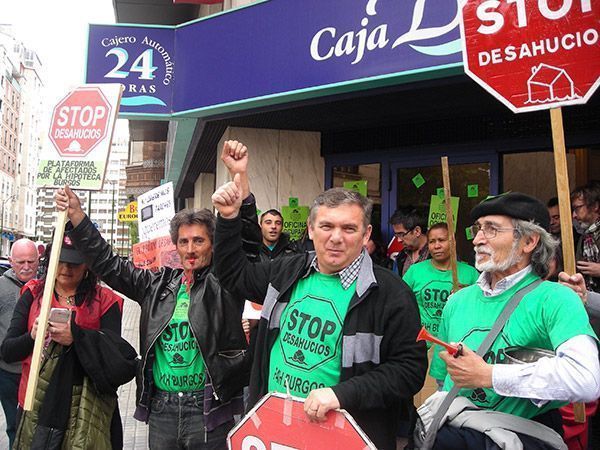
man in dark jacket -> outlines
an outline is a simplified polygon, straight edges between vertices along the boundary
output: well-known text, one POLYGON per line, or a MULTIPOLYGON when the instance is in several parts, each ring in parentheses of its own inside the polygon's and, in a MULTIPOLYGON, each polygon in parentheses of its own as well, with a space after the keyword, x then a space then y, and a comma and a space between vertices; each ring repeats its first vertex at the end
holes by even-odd
POLYGON ((283 218, 280 212, 275 209, 270 209, 262 214, 260 218, 260 225, 262 234, 261 261, 266 261, 289 255, 296 252, 295 245, 291 242, 288 234, 283 232, 283 218))
MULTIPOLYGON (((69 188, 57 192, 56 198, 58 209, 67 210, 70 219, 75 227, 71 234, 74 243, 86 255, 86 264, 107 284, 140 304, 141 308, 140 329, 140 351, 142 358, 138 382, 136 418, 149 422, 149 444, 151 449, 169 449, 184 448, 217 449, 226 448, 225 438, 233 423, 233 414, 240 413, 242 408, 241 388, 247 383, 248 365, 245 357, 246 341, 241 326, 242 300, 234 297, 220 285, 211 268, 214 227, 214 215, 208 210, 184 210, 177 213, 171 221, 171 236, 181 260, 183 270, 163 267, 157 273, 137 268, 114 253, 82 210, 78 198, 69 188)), ((225 146, 238 156, 246 151, 246 147, 236 141, 226 141, 225 146)), ((256 209, 253 203, 247 206, 252 211, 254 223, 250 223, 250 231, 257 230, 254 240, 257 252, 260 238, 256 224, 256 209)))
POLYGON ((230 290, 264 301, 257 338, 250 384, 249 406, 269 391, 289 392, 293 395, 306 398, 304 409, 310 420, 322 421, 329 410, 339 408, 347 409, 379 449, 396 449, 395 434, 400 417, 412 407, 412 397, 422 387, 427 367, 425 344, 415 340, 421 325, 414 296, 406 284, 390 271, 374 265, 364 249, 371 232, 370 218, 372 202, 359 194, 345 189, 334 188, 318 196, 312 206, 309 221, 309 232, 315 246, 315 252, 308 252, 264 263, 250 263, 244 259, 241 242, 242 223, 239 214, 243 196, 237 177, 213 193, 213 204, 219 212, 215 237, 215 269, 222 283, 230 290))
MULTIPOLYGON (((39 255, 35 242, 24 238, 16 241, 12 246, 10 258, 11 268, 0 277, 0 344, 4 339, 13 315, 15 305, 20 295, 20 290, 25 283, 35 277, 39 263, 39 255)), ((0 357, 0 398, 6 419, 6 431, 9 438, 9 446, 12 447, 16 431, 17 396, 21 370, 21 363, 7 363, 0 357)))

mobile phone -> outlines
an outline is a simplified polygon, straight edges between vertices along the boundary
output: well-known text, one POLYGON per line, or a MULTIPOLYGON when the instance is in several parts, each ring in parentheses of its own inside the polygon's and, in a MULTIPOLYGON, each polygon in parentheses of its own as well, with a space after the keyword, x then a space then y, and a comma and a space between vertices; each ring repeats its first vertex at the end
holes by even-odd
POLYGON ((55 323, 67 323, 69 320, 71 315, 71 311, 66 308, 51 308, 51 309, 48 321, 55 323))

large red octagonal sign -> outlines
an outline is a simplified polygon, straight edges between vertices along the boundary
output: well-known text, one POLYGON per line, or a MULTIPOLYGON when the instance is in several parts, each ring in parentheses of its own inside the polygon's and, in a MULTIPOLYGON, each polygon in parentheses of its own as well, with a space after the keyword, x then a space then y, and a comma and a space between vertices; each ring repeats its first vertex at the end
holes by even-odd
POLYGON ((58 103, 54 109, 52 116, 49 136, 52 143, 62 157, 85 156, 107 136, 111 115, 111 106, 99 87, 79 87, 70 93, 58 103))
POLYGON ((463 56, 466 73, 516 113, 582 103, 589 99, 600 83, 600 2, 593 0, 466 0, 462 10, 461 30, 463 38, 463 56))
POLYGON ((331 411, 327 413, 327 420, 322 423, 314 423, 309 421, 303 409, 303 400, 277 393, 265 395, 257 404, 228 435, 228 445, 230 450, 311 450, 316 449, 339 450, 361 450, 376 449, 372 443, 347 412, 343 411, 331 411))

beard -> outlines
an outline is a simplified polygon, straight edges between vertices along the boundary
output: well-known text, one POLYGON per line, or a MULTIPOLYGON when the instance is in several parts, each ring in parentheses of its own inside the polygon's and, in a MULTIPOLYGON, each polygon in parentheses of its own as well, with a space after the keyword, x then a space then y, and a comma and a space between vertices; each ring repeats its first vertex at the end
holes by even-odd
POLYGON ((475 266, 478 271, 483 272, 503 272, 516 265, 521 261, 522 255, 518 253, 518 246, 519 242, 515 241, 512 246, 509 255, 502 261, 496 261, 496 253, 490 246, 479 246, 475 248, 476 257, 475 260, 475 266), (488 255, 489 259, 485 262, 481 262, 478 260, 478 256, 483 254, 488 255))

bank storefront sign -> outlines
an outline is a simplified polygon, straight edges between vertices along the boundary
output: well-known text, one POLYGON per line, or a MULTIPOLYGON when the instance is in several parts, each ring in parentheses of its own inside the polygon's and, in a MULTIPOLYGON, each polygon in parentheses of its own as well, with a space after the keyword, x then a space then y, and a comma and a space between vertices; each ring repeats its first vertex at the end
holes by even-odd
POLYGON ((221 112, 392 84, 417 78, 441 76, 448 70, 462 70, 458 1, 408 0, 305 0, 301 2, 290 0, 268 0, 174 27, 163 27, 128 25, 90 25, 87 66, 87 82, 120 82, 126 86, 121 108, 122 113, 147 115, 156 114, 202 117, 221 112))

